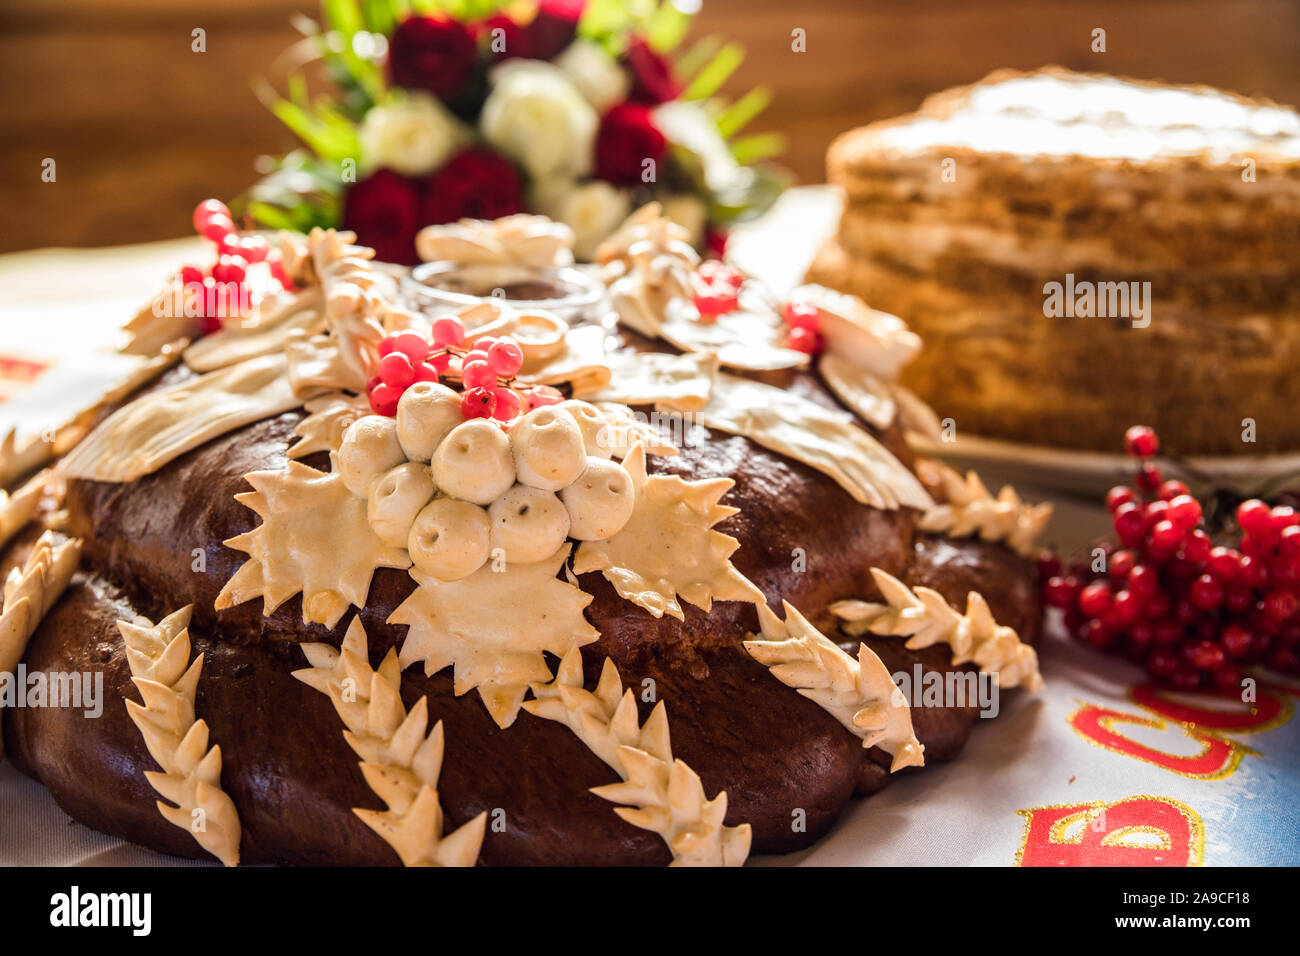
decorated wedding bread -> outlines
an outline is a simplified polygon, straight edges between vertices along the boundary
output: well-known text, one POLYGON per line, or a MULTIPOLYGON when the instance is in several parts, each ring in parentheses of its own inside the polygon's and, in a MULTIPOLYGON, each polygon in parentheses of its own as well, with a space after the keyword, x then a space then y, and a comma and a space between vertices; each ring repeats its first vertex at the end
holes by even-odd
POLYGON ((741 865, 750 853, 796 850, 824 835, 849 800, 960 752, 981 707, 975 700, 923 699, 920 684, 969 676, 1004 690, 1041 686, 1035 651, 1040 615, 1033 556, 1048 510, 911 456, 903 434, 936 427, 928 409, 896 380, 922 344, 898 319, 815 285, 778 300, 759 280, 699 255, 656 206, 644 207, 598 250, 596 265, 574 269, 568 228, 533 216, 428 228, 417 242, 430 264, 410 272, 379 263, 346 232, 282 235, 279 248, 237 233, 219 202, 196 211, 199 231, 242 252, 237 269, 226 256, 207 274, 190 266, 126 328, 143 371, 48 442, 0 448, 0 570, 7 574, 0 614, 0 673, 103 675, 103 716, 59 706, 0 708, 6 757, 41 782, 76 821, 158 851, 236 863, 461 865, 564 864, 741 865), (507 284, 473 292, 486 270, 513 270, 507 284))

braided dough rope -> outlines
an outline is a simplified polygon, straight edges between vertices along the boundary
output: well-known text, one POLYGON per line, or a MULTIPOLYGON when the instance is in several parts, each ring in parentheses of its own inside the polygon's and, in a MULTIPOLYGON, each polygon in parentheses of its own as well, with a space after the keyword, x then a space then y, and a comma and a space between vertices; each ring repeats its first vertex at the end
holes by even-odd
POLYGON ((845 631, 854 636, 865 634, 910 636, 906 648, 918 649, 945 642, 953 649, 953 665, 974 662, 982 672, 995 674, 1002 688, 1021 686, 1036 692, 1043 687, 1035 649, 1022 643, 1014 629, 996 623, 984 598, 977 591, 968 592, 966 614, 958 614, 937 591, 924 587, 911 588, 879 568, 872 568, 872 574, 887 603, 883 605, 853 600, 836 602, 830 609, 844 624, 845 631))
POLYGON ((407 712, 400 698, 401 673, 395 649, 390 649, 377 670, 370 668, 367 636, 359 618, 354 616, 339 651, 321 642, 300 645, 312 667, 293 672, 293 676, 329 697, 346 728, 343 736, 362 760, 361 769, 368 785, 389 807, 385 812, 354 807, 353 812, 395 850, 405 866, 474 866, 485 833, 486 811, 446 836, 437 788, 444 752, 444 734, 441 720, 428 733, 427 697, 423 697, 407 712))
POLYGON ((914 737, 909 704, 880 659, 862 643, 856 660, 813 627, 792 605, 783 601, 786 617, 783 622, 763 603, 756 604, 764 640, 748 639, 744 646, 756 660, 768 666, 775 677, 819 705, 863 741, 863 747, 877 746, 893 756, 891 773, 908 766, 924 766, 923 745, 914 737))
POLYGON ((319 279, 323 292, 326 316, 331 333, 336 340, 342 362, 351 376, 351 381, 337 384, 360 390, 378 363, 378 346, 385 333, 382 318, 388 308, 376 288, 377 280, 372 264, 375 250, 355 245, 355 233, 313 228, 307 242, 315 274, 319 279))
MULTIPOLYGON (((14 674, 31 637, 42 619, 65 589, 78 565, 82 544, 78 538, 56 545, 52 534, 46 530, 34 545, 22 569, 12 568, 5 582, 0 607, 0 674, 14 674)), ((0 757, 3 757, 3 738, 0 736, 0 757)))
POLYGON ((598 757, 623 778, 623 782, 592 788, 594 794, 621 805, 613 811, 628 823, 660 834, 673 854, 672 866, 741 866, 748 856, 752 835, 751 825, 724 826, 728 798, 725 791, 708 801, 699 777, 689 766, 672 755, 665 702, 659 701, 643 725, 639 724, 634 692, 624 689, 616 667, 607 657, 595 692, 584 690, 581 653, 576 647, 564 655, 553 682, 531 686, 536 699, 526 701, 523 706, 530 714, 565 724, 598 757))
POLYGON ((188 664, 191 648, 187 629, 193 605, 189 605, 154 624, 146 618, 118 622, 134 684, 142 695, 143 705, 127 698, 126 709, 163 772, 146 771, 145 778, 166 801, 157 801, 158 810, 167 821, 192 833, 197 843, 228 867, 238 865, 241 828, 237 811, 230 797, 220 788, 222 762, 220 746, 208 747, 209 731, 205 721, 194 718, 195 695, 202 668, 203 654, 188 664))
POLYGON ((1027 506, 1010 485, 1003 486, 996 497, 992 496, 974 470, 968 471, 964 480, 959 473, 945 465, 935 463, 935 470, 947 498, 947 502, 928 509, 921 517, 919 525, 923 530, 941 532, 955 538, 973 535, 990 542, 1003 542, 1023 557, 1033 557, 1036 542, 1053 513, 1050 502, 1027 506))

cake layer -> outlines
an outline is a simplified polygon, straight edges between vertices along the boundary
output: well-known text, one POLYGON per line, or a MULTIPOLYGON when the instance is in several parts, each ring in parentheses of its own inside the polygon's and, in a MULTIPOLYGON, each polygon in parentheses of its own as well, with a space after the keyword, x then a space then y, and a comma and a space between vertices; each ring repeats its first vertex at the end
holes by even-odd
POLYGON ((1150 203, 1140 214, 1099 210, 1088 216, 1016 214, 1003 207, 994 212, 981 205, 975 209, 920 204, 851 204, 845 209, 836 235, 841 245, 854 254, 887 256, 922 271, 948 255, 1023 270, 1068 270, 1077 267, 1179 273, 1199 284, 1212 286, 1221 279, 1230 283, 1245 273, 1284 277, 1293 286, 1300 275, 1300 209, 1295 216, 1277 218, 1267 231, 1243 209, 1230 205, 1208 210, 1196 210, 1180 204, 1150 203))
POLYGON ((958 432, 1073 448, 1119 450, 1123 429, 1136 421, 1154 425, 1172 453, 1263 453, 1300 448, 1300 424, 1292 413, 1300 398, 1300 312, 1225 312, 1153 296, 1150 326, 1136 329, 1129 318, 1046 315, 1041 285, 1035 294, 995 296, 969 292, 894 264, 849 254, 833 240, 820 251, 808 278, 863 296, 871 305, 903 316, 928 344, 903 377, 942 417, 956 420, 958 432), (1255 422, 1254 443, 1243 442, 1244 419, 1255 422))

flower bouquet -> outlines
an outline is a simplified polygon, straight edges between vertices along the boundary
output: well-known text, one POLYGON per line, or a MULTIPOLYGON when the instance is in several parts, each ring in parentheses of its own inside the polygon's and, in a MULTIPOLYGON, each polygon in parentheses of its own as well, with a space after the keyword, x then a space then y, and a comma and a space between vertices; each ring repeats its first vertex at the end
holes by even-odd
POLYGON ((491 0, 324 0, 322 20, 299 22, 304 38, 290 53, 284 94, 260 80, 258 94, 307 146, 270 163, 264 178, 236 202, 236 210, 264 226, 306 231, 315 226, 343 226, 387 262, 416 263, 415 235, 423 227, 467 218, 492 219, 529 210, 571 226, 577 255, 586 259, 632 210, 653 199, 690 232, 696 246, 719 252, 731 223, 765 210, 785 186, 781 172, 763 162, 782 150, 778 134, 737 135, 771 100, 763 87, 727 103, 717 92, 744 57, 742 48, 710 36, 682 51, 692 16, 689 0, 551 0, 505 4, 491 0), (306 66, 322 60, 334 89, 326 95, 309 95, 306 66))

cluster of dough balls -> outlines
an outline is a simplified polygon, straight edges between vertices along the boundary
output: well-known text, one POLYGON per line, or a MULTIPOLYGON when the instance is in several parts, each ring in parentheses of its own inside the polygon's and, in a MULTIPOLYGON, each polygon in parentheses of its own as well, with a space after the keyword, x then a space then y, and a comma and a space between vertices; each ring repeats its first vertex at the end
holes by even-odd
POLYGON ((605 440, 607 423, 602 413, 589 403, 573 400, 534 408, 504 430, 501 424, 485 418, 464 419, 460 394, 436 382, 416 382, 402 394, 395 418, 376 415, 359 418, 346 432, 336 460, 341 479, 351 492, 368 500, 368 519, 376 534, 389 546, 407 548, 415 567, 445 582, 463 579, 497 556, 509 563, 532 563, 549 557, 569 538, 593 541, 610 537, 627 525, 636 501, 630 475, 613 457, 605 440))

